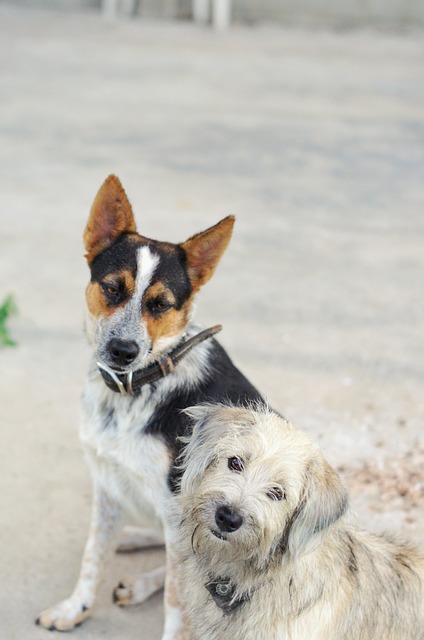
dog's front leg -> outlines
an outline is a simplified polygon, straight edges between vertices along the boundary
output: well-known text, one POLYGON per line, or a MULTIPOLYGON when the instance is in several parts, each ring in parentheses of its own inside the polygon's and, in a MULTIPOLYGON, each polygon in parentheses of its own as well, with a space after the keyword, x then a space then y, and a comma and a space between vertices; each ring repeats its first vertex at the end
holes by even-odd
POLYGON ((164 599, 165 617, 165 625, 162 640, 189 640, 186 624, 184 607, 182 595, 182 590, 183 586, 178 569, 178 564, 175 552, 171 544, 168 543, 166 555, 166 570, 164 599))
POLYGON ((50 630, 58 630, 63 631, 71 629, 90 615, 90 611, 93 606, 96 592, 106 555, 112 544, 119 520, 121 510, 117 504, 112 501, 100 487, 95 486, 91 523, 81 565, 79 578, 71 596, 53 607, 42 612, 36 622, 36 623, 50 630))

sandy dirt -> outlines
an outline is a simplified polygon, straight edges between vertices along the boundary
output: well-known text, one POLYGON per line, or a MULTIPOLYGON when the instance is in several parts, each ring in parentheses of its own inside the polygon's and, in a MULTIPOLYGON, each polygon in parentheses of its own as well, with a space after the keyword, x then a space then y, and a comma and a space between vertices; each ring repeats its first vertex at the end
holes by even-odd
MULTIPOLYGON (((204 325, 223 323, 222 344, 273 405, 320 443, 330 461, 339 468, 352 492, 352 506, 360 523, 375 530, 389 529, 421 539, 424 530, 423 463, 424 436, 423 351, 424 307, 424 41, 421 34, 395 35, 368 32, 337 33, 236 27, 222 36, 186 23, 121 22, 108 26, 94 13, 64 13, 14 8, 12 4, 0 3, 0 217, 0 299, 13 292, 20 312, 9 327, 19 347, 0 351, 1 505, 0 637, 9 640, 38 640, 51 637, 32 622, 41 610, 70 594, 76 578, 89 519, 91 489, 77 434, 79 403, 88 356, 83 330, 84 289, 88 278, 81 237, 92 200, 103 179, 112 171, 119 175, 134 206, 140 232, 153 238, 180 241, 231 213, 238 216, 233 240, 217 272, 199 298, 197 319, 204 325)), ((161 638, 162 606, 160 595, 131 610, 117 609, 111 602, 112 587, 122 578, 161 563, 163 552, 155 552, 117 557, 107 571, 94 616, 71 636, 85 640, 104 638, 154 640, 161 638)))

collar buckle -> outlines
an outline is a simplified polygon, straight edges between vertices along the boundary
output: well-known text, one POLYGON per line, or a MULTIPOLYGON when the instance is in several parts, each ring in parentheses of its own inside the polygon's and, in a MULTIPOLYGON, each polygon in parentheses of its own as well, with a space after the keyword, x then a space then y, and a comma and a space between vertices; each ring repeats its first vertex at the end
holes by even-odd
POLYGON ((166 376, 174 371, 175 367, 174 363, 170 355, 166 354, 162 356, 158 362, 158 364, 162 373, 163 377, 167 377, 166 376))
POLYGON ((113 370, 106 365, 100 362, 96 362, 97 365, 100 370, 105 372, 112 380, 116 385, 120 394, 124 395, 124 396, 132 394, 132 382, 133 372, 121 374, 124 378, 123 382, 118 376, 118 373, 113 370), (127 386, 125 386, 125 381, 126 383, 127 386))

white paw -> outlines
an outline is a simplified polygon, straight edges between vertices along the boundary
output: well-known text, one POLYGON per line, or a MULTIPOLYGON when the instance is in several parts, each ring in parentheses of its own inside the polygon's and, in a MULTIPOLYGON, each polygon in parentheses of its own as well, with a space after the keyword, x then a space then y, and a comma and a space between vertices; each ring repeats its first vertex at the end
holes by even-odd
POLYGON ((127 606, 135 604, 133 596, 133 585, 131 581, 121 581, 114 590, 112 595, 113 601, 117 606, 127 606))
POLYGON ((68 598, 55 606, 43 611, 37 619, 36 624, 44 627, 49 630, 67 631, 73 628, 87 618, 90 613, 90 609, 80 601, 77 601, 71 598, 68 598))
POLYGON ((133 581, 129 580, 124 580, 120 582, 113 592, 112 596, 114 603, 120 606, 127 606, 142 603, 158 591, 163 588, 165 579, 165 567, 160 567, 150 572, 144 574, 138 579, 133 581))

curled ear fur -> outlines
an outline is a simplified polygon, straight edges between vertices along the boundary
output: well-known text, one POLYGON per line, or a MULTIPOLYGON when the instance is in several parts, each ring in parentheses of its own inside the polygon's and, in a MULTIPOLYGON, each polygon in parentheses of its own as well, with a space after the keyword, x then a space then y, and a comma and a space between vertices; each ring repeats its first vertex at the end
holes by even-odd
POLYGON ((246 424, 246 416, 252 421, 252 413, 240 407, 215 404, 203 404, 188 408, 184 411, 193 421, 192 435, 186 441, 186 445, 181 458, 181 466, 184 471, 181 483, 181 493, 194 492, 203 475, 212 462, 217 458, 221 443, 227 431, 229 424, 246 424))
POLYGON ((282 545, 293 555, 312 549, 314 545, 319 543, 319 533, 325 531, 344 514, 348 506, 348 494, 335 470, 323 459, 312 459, 307 467, 305 475, 305 486, 298 505, 288 523, 283 536, 282 545))
MULTIPOLYGON (((180 459, 180 465, 184 472, 181 481, 181 491, 182 495, 192 494, 199 483, 205 471, 215 458, 215 453, 214 448, 211 444, 211 436, 208 423, 210 408, 208 405, 199 405, 186 408, 184 412, 193 420, 193 430, 190 438, 184 439, 185 447, 180 459)), ((213 433, 216 434, 215 428, 213 433)))

